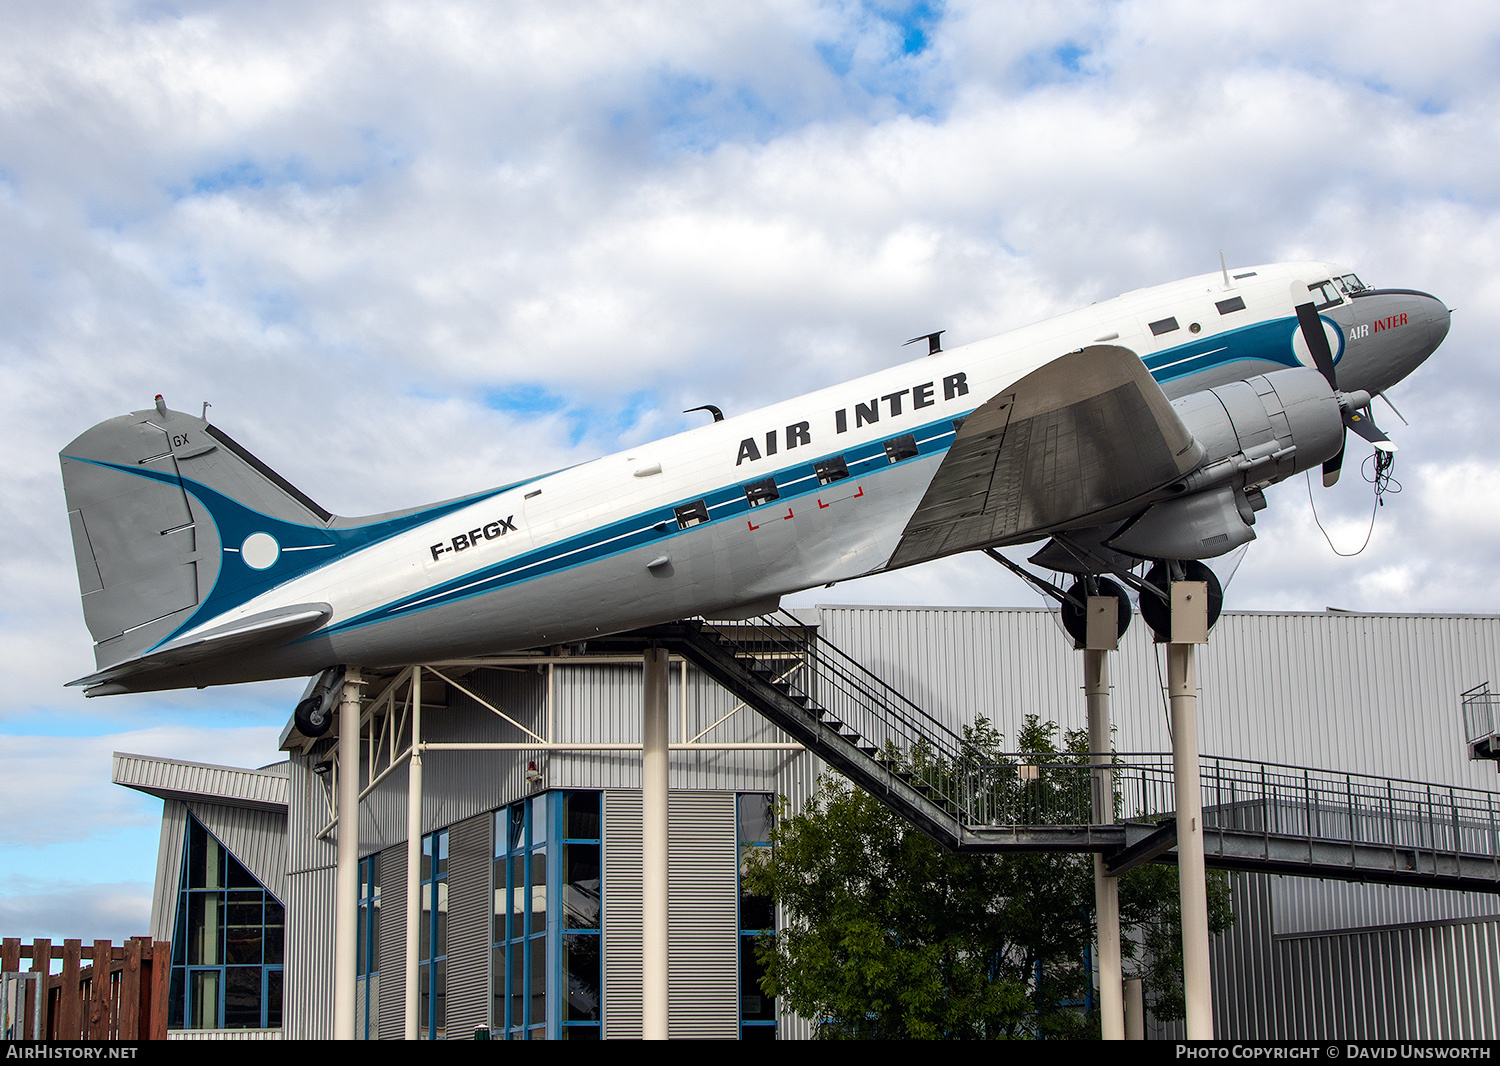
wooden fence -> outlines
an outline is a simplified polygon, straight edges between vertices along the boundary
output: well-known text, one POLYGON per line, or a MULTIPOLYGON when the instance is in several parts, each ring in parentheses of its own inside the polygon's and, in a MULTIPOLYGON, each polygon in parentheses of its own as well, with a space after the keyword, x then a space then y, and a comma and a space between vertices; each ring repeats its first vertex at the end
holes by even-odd
POLYGON ((107 940, 95 940, 90 948, 75 938, 54 946, 50 939, 36 939, 29 947, 16 938, 0 939, 0 971, 18 974, 22 958, 30 960, 29 971, 46 975, 39 979, 44 991, 40 1034, 33 1032, 35 1005, 31 988, 27 988, 24 1039, 71 1040, 166 1040, 167 1032, 170 965, 170 944, 136 936, 118 947, 107 940), (62 961, 61 973, 50 973, 53 959, 62 961))

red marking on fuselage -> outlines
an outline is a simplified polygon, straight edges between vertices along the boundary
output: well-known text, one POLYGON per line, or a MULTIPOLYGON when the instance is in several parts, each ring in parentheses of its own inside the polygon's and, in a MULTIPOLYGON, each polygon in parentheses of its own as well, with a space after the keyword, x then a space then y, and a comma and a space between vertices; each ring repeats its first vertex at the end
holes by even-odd
POLYGON ((793 518, 793 510, 789 507, 787 515, 783 516, 783 520, 785 520, 793 518))
POLYGON ((759 529, 760 527, 751 522, 747 520, 747 525, 750 531, 754 531, 759 529))
POLYGON ((1400 327, 1408 324, 1408 314, 1403 312, 1392 316, 1384 320, 1376 320, 1373 324, 1373 332, 1379 332, 1383 330, 1388 330, 1400 327))

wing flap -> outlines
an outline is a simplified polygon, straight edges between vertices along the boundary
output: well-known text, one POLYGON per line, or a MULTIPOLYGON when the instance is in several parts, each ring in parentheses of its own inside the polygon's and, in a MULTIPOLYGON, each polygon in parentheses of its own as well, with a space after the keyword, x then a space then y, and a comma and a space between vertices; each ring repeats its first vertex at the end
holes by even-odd
POLYGON ((1064 355, 1033 371, 1004 393, 991 398, 966 419, 905 530, 888 566, 893 568, 987 546, 1032 540, 1052 530, 1078 525, 1096 525, 1196 468, 1203 452, 1138 357, 1127 348, 1101 344, 1064 355))

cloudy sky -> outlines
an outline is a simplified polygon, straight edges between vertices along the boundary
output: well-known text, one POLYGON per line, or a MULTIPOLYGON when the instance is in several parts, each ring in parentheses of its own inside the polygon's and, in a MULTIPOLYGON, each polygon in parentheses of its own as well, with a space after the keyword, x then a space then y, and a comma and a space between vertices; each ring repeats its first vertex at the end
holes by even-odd
MULTIPOLYGON (((1276 488, 1229 588, 1229 607, 1494 613, 1500 606, 1500 467, 1491 445, 1500 380, 1490 349, 1499 328, 1500 8, 1493 4, 1088 2, 439 3, 2 2, 0 6, 0 479, 0 658, 0 927, 7 935, 117 937, 145 931, 161 804, 108 784, 112 749, 244 765, 267 763, 300 682, 88 701, 62 683, 94 669, 73 569, 56 453, 82 429, 164 395, 173 406, 209 416, 327 508, 355 515, 428 501, 556 468, 696 424, 682 409, 707 402, 737 413, 907 359, 901 340, 940 327, 955 346, 1138 287, 1230 266, 1309 257, 1347 262, 1374 284, 1428 290, 1458 309, 1444 347, 1392 396, 1411 425, 1379 412, 1400 445, 1400 494, 1387 497, 1363 555, 1340 559, 1314 523, 1302 481, 1276 488)), ((1037 598, 988 562, 963 559, 838 587, 838 601, 1035 605, 1037 598)), ((1347 553, 1365 541, 1373 506, 1354 442, 1342 485, 1316 499, 1333 545, 1347 553)))

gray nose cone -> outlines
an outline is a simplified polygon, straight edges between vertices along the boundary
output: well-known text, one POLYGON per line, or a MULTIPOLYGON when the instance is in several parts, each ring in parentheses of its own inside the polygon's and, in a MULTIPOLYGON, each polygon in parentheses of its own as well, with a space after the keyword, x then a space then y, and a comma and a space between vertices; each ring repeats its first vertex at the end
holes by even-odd
POLYGON ((1354 322, 1346 331, 1346 345, 1336 369, 1339 388, 1345 391, 1360 389, 1378 394, 1403 380, 1427 359, 1448 334, 1451 313, 1441 301, 1429 294, 1414 290, 1383 289, 1367 291, 1356 296, 1353 302, 1354 322))

